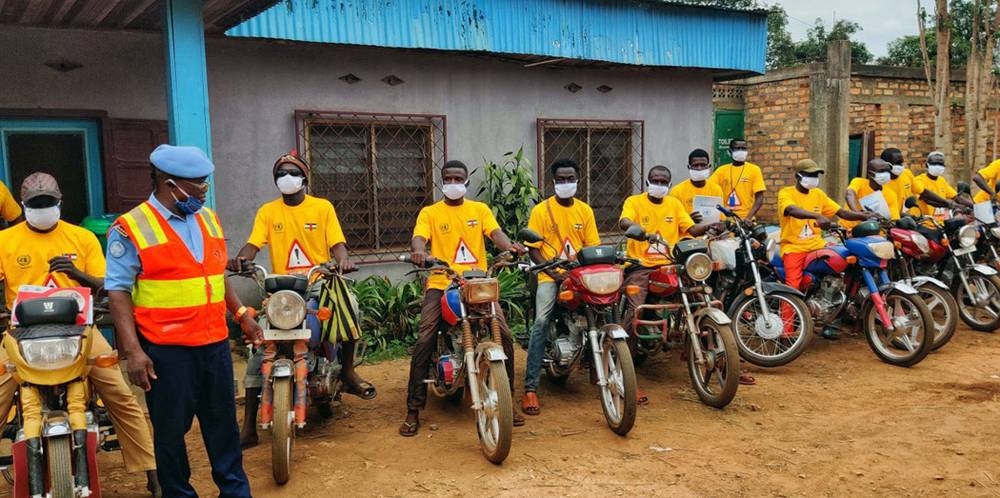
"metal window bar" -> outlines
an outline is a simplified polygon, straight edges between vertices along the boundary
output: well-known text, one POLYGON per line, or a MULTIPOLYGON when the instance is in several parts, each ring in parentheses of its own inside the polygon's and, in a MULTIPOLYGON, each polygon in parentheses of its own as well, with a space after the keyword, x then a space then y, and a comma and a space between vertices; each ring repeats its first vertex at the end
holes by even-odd
POLYGON ((352 255, 362 264, 392 260, 396 254, 407 252, 413 226, 420 208, 434 201, 434 176, 446 160, 446 120, 444 115, 423 115, 327 111, 301 111, 295 111, 296 143, 311 167, 310 188, 312 194, 329 200, 334 204, 352 255))
POLYGON ((552 195, 553 187, 549 166, 558 159, 567 158, 575 160, 581 167, 578 196, 593 208, 599 231, 603 234, 618 233, 618 220, 623 202, 627 196, 641 192, 644 173, 644 122, 637 120, 538 119, 536 127, 538 144, 537 171, 541 189, 545 195, 552 195))

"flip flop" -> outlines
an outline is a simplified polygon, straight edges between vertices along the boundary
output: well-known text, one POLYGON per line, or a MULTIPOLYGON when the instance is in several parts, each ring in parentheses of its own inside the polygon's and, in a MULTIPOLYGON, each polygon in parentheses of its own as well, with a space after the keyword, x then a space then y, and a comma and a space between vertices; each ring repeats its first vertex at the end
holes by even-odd
POLYGON ((756 385, 756 381, 753 376, 745 372, 741 372, 739 376, 739 384, 744 385, 756 385))
POLYGON ((540 404, 536 392, 532 391, 526 391, 522 400, 522 412, 527 415, 532 416, 536 416, 540 414, 540 404))
POLYGON ((356 396, 364 400, 371 400, 377 396, 376 388, 370 382, 362 380, 359 384, 353 385, 346 381, 344 381, 344 385, 343 392, 356 396))
POLYGON ((398 431, 401 436, 406 437, 412 437, 418 434, 420 425, 419 421, 413 423, 404 421, 400 427, 398 431))
POLYGON ((641 390, 637 390, 637 404, 641 406, 647 405, 649 403, 649 399, 645 392, 641 390))
POLYGON ((515 412, 513 415, 513 424, 511 424, 515 427, 519 427, 525 425, 525 418, 519 414, 515 412))

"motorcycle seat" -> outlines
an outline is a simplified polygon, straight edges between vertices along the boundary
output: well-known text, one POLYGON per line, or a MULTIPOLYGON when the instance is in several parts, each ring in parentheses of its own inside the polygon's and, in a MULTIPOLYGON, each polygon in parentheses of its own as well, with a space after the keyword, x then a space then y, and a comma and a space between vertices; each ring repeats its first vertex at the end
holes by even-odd
POLYGON ((271 275, 266 278, 264 282, 265 291, 270 294, 283 290, 290 290, 302 294, 306 293, 308 286, 308 280, 306 276, 302 275, 271 275))
POLYGON ((28 326, 40 324, 76 324, 77 315, 80 311, 76 298, 64 296, 53 296, 51 297, 29 299, 18 302, 15 307, 14 314, 20 326, 28 326))
POLYGON ((83 325, 69 324, 59 324, 46 323, 27 326, 18 326, 11 331, 13 337, 19 341, 51 338, 74 337, 83 335, 87 326, 83 325))

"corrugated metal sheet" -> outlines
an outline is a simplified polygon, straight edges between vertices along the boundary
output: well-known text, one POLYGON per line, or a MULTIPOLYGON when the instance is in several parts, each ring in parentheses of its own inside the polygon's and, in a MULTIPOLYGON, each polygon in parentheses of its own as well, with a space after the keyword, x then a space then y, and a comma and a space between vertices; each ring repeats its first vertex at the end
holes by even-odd
POLYGON ((531 55, 649 66, 666 66, 764 72, 767 28, 765 15, 759 12, 729 11, 672 4, 617 0, 291 0, 290 6, 282 2, 226 32, 228 36, 266 38, 325 43, 531 55))

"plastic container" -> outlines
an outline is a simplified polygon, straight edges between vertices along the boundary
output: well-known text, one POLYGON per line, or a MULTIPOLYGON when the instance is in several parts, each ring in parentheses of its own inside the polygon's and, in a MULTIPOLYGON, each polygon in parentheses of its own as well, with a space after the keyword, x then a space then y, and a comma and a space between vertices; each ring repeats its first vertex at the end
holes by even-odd
POLYGON ((99 216, 89 216, 83 219, 82 223, 82 227, 95 234, 101 244, 102 250, 106 252, 107 246, 107 233, 114 221, 118 218, 119 214, 108 214, 99 216))

